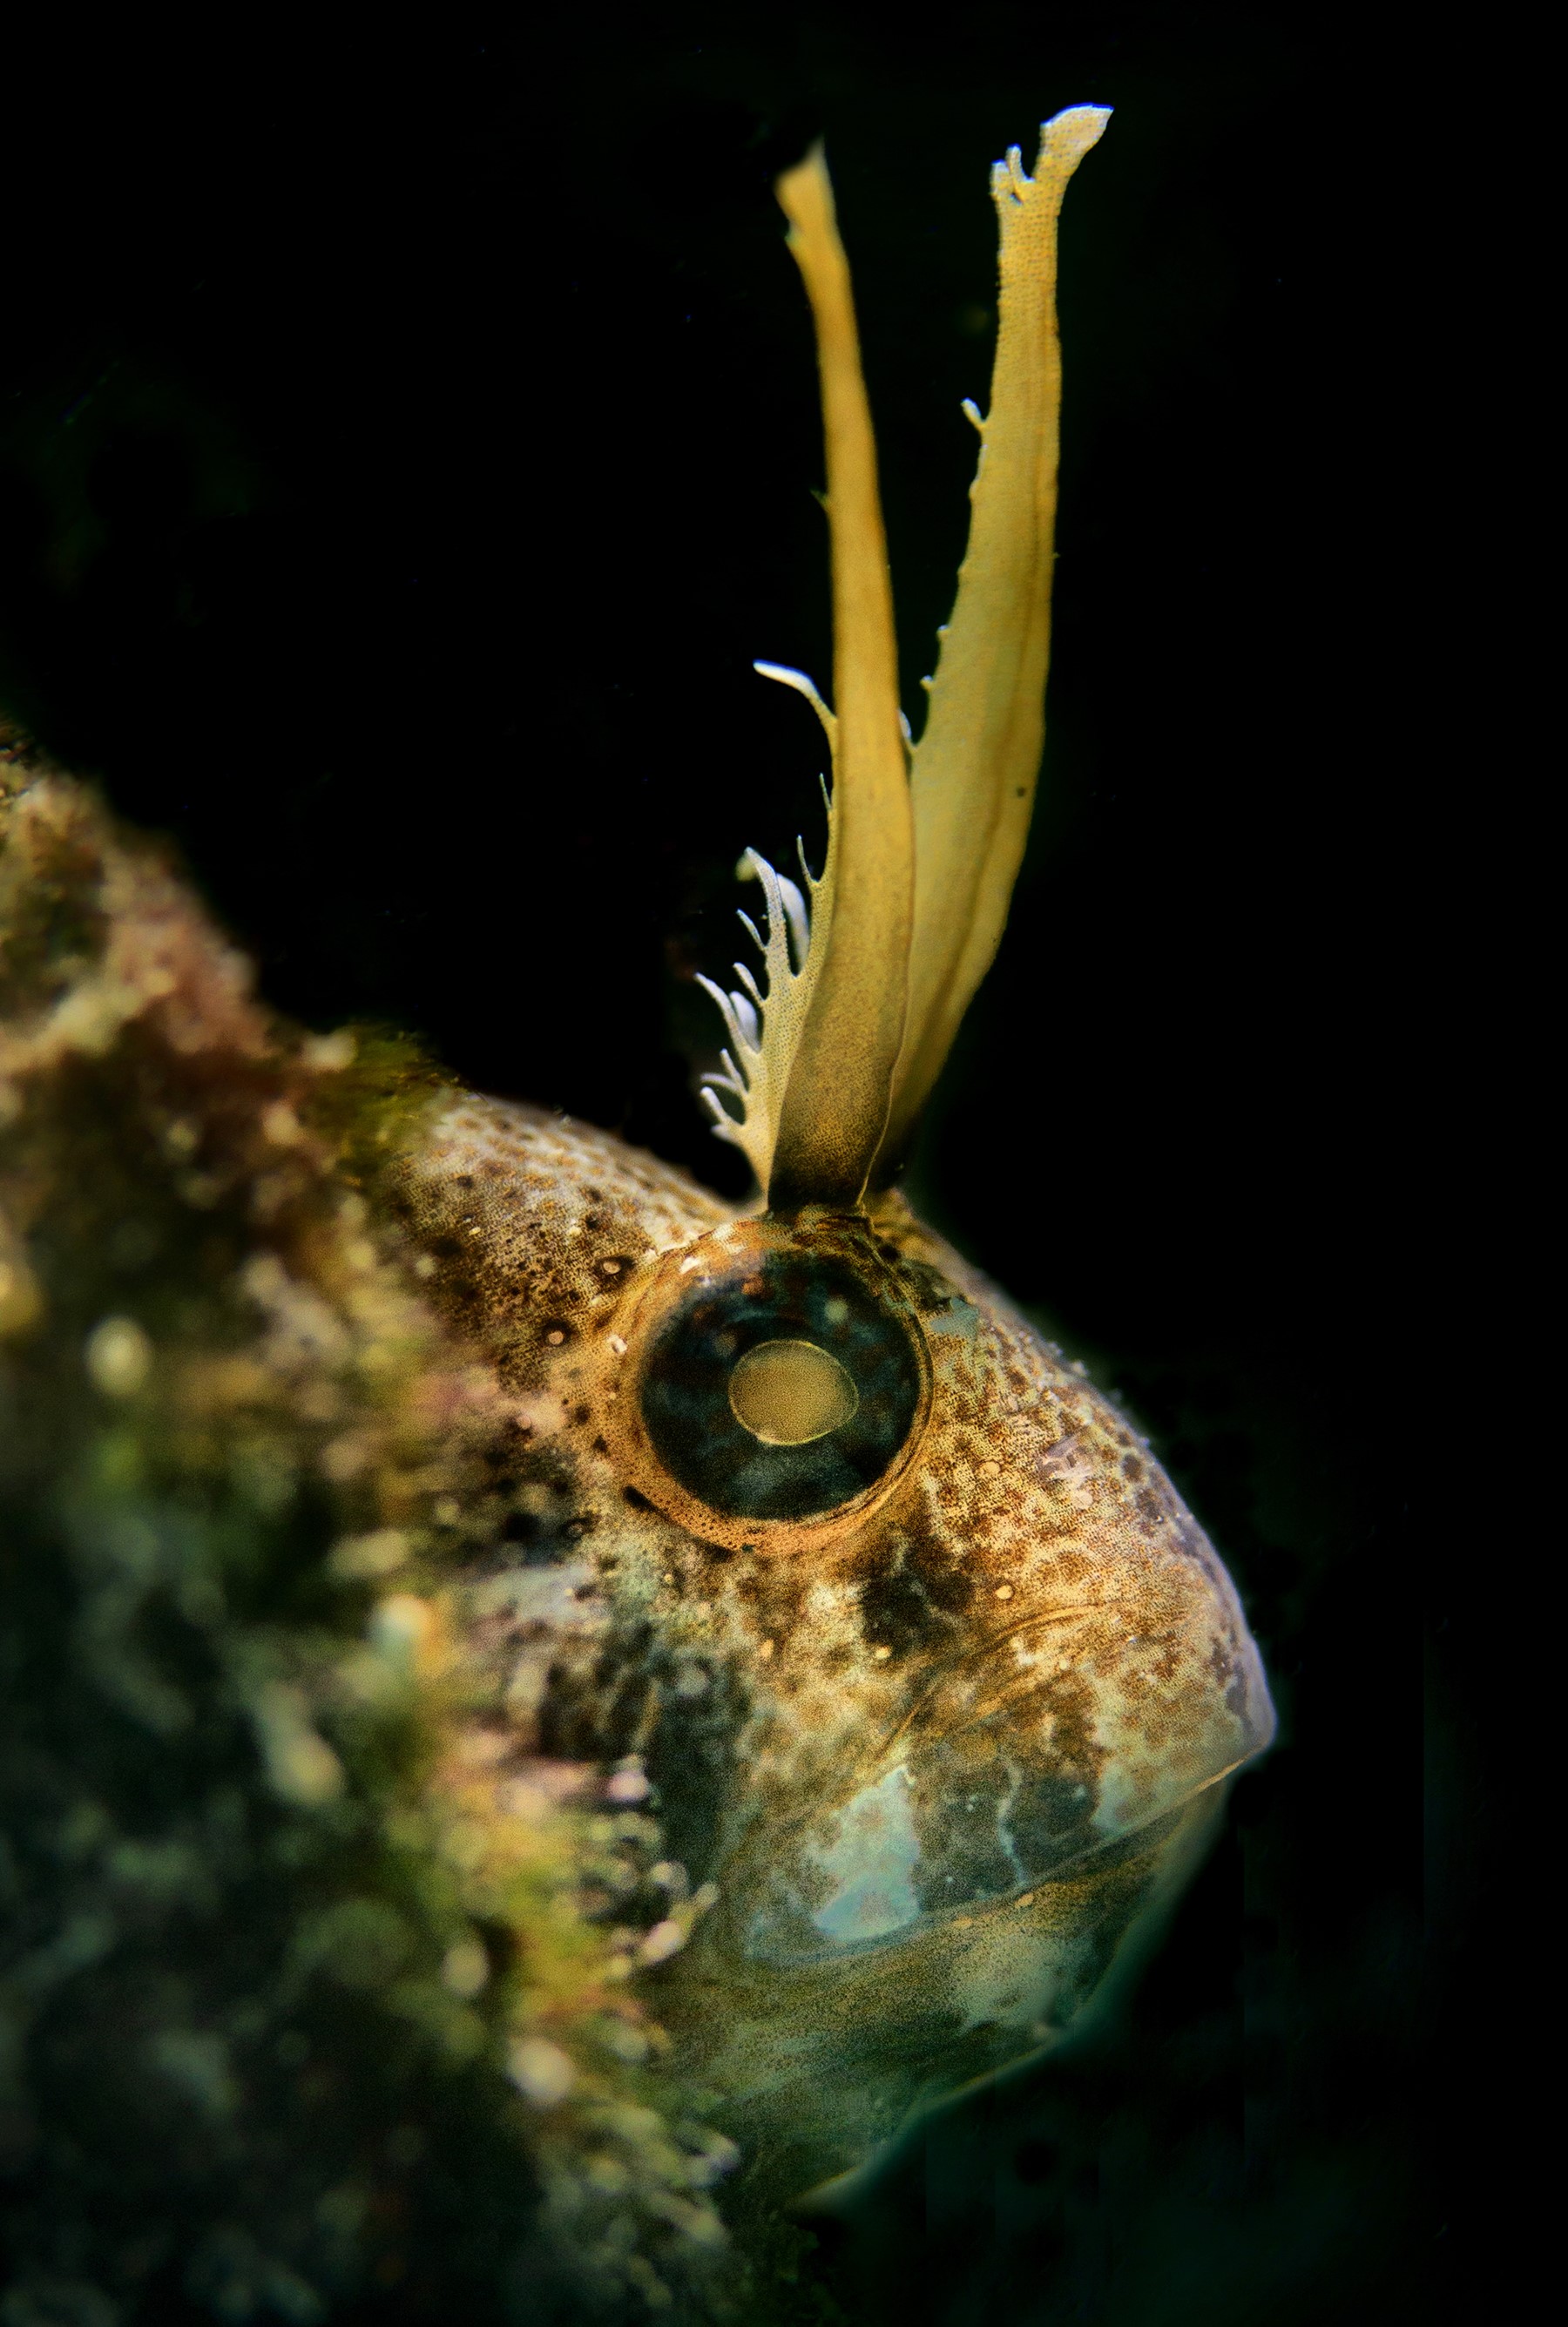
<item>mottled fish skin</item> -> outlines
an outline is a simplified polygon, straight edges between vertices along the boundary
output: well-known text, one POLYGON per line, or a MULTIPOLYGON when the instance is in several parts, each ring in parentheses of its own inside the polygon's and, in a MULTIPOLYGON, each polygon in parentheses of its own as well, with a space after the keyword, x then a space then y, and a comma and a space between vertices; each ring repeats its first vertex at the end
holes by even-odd
POLYGON ((517 1541, 499 1544, 473 1572, 470 1647, 518 1760, 643 1761, 674 1855, 718 1897, 685 1950, 657 1973, 658 2011, 773 2179, 798 2188, 854 2165, 923 2103, 1051 2040, 1093 1991, 1130 1929, 1181 1879, 1232 1771, 1269 1743, 1274 1720, 1258 1657, 1225 1567, 1128 1421, 892 1192, 861 1217, 807 1213, 785 1230, 761 1223, 612 1136, 536 1109, 470 1097, 448 1106, 394 1176, 425 1290, 499 1387, 512 1436, 496 1456, 513 1481, 517 1541), (919 1348, 925 1406, 904 1458, 847 1512, 798 1524, 712 1518, 660 1472, 638 1417, 638 1371, 649 1327, 690 1285, 735 1268, 767 1237, 854 1269, 919 1348))

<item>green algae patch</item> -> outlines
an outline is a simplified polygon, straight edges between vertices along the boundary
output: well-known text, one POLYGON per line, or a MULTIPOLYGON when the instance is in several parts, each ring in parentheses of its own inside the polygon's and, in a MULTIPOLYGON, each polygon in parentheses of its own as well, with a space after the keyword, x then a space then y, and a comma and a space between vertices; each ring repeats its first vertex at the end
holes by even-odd
POLYGON ((690 2121, 628 1976, 636 1934, 583 1903, 617 1893, 616 1867, 658 1846, 652 1820, 605 1820, 591 1770, 525 1783, 451 1642, 456 1562, 496 1521, 491 1394, 448 1350, 372 1197, 377 1161, 445 1088, 434 1068, 390 1037, 301 1035, 256 1002, 248 972, 157 850, 118 833, 89 792, 15 749, 0 757, 0 2172, 5 2327, 60 2321, 535 2319, 723 2307, 723 2238, 709 2193, 731 2154, 690 2121))
POLYGON ((333 1148, 339 1176, 355 1188, 374 1190, 388 1163, 415 1144, 423 1126, 461 1088, 434 1061, 415 1037, 376 1022, 352 1024, 305 1042, 304 1057, 318 1070, 306 1104, 305 1121, 333 1148))

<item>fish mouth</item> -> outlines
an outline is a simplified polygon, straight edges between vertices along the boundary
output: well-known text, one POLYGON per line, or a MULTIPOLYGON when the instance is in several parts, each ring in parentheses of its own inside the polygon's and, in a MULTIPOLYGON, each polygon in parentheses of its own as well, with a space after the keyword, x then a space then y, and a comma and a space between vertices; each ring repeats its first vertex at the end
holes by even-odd
POLYGON ((1164 1603, 1165 1632, 1155 1628, 1152 1601, 1108 1596, 1008 1621, 924 1672, 905 1707, 837 1778, 752 1797, 749 1827, 715 1874, 719 1897, 675 1969, 661 2010, 702 2077, 733 2107, 735 2129, 760 2145, 780 2190, 798 2192, 858 2163, 931 2105, 1056 2042, 1123 1963, 1134 1963, 1212 1834, 1226 1781, 1273 1734, 1260 1664, 1233 1600, 1199 1588, 1164 1603))
POLYGON ((742 1955, 780 1967, 894 1945, 921 1930, 1005 1907, 1041 1886, 1069 1883, 1225 1781, 1270 1742, 1274 1723, 1255 1649, 1243 1631, 1237 1654, 1186 1658, 1181 1696, 1150 1711, 1139 1691, 1149 1661, 1171 1655, 1171 1640, 1131 1632, 1124 1603, 1106 1599, 1019 1620, 941 1667, 849 1785, 751 1838, 727 1886, 738 1911, 731 1924, 742 1955))

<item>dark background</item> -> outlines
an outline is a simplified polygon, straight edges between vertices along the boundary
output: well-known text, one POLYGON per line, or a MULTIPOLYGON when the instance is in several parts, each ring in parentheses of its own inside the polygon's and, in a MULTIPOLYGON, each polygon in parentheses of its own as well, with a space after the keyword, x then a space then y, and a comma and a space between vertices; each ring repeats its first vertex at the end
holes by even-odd
MULTIPOLYGON (((1405 528, 1398 141, 1407 93, 1369 139, 1356 95, 1377 72, 1365 20, 1285 10, 996 5, 929 21, 873 9, 562 11, 546 31, 518 14, 419 10, 403 30, 280 32, 257 14, 181 42, 153 32, 23 43, 8 63, 8 213, 0 417, 0 696, 132 818, 173 836, 278 1005, 316 1025, 368 1014, 413 1028, 474 1085, 564 1105, 736 1190, 735 1159, 705 1135, 690 1086, 714 1033, 692 972, 727 965, 738 853, 817 839, 817 734, 804 707, 751 675, 753 655, 831 674, 812 343, 770 181, 824 130, 857 281, 912 713, 960 555, 975 445, 958 399, 985 399, 994 290, 988 164, 1066 103, 1116 108, 1068 197, 1060 285, 1067 381, 1055 650, 1042 799, 1007 939, 952 1063, 911 1176, 937 1220, 1125 1396, 1235 1569, 1277 1690, 1282 1743, 1237 1789, 1227 1830, 1124 2020, 938 2123, 824 2239, 811 2269, 857 2322, 1113 2321, 1127 2327, 1430 2317, 1448 2217, 1421 2201, 1415 2053, 1420 1993, 1418 1550, 1405 1528, 1410 1342, 1401 1257, 1421 1182, 1405 1145, 1413 999, 1405 931, 1407 720, 1396 706, 1403 578, 1423 554, 1405 528)), ((1438 1657, 1433 1681, 1438 1921, 1463 1749, 1438 1657)))

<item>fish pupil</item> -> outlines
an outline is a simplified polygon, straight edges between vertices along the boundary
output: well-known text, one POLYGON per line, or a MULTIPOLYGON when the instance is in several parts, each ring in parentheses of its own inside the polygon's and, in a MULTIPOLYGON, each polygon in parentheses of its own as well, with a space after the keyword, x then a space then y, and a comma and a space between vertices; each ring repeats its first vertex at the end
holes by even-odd
POLYGON ((860 1400, 852 1378, 834 1357, 809 1341, 791 1339, 763 1342, 751 1349, 733 1368, 728 1384, 729 1403, 737 1419, 759 1440, 770 1444, 798 1445, 824 1437, 854 1417, 860 1400))

